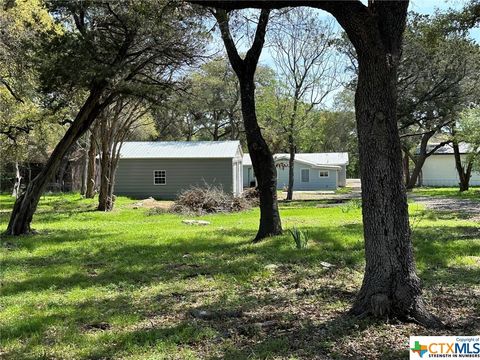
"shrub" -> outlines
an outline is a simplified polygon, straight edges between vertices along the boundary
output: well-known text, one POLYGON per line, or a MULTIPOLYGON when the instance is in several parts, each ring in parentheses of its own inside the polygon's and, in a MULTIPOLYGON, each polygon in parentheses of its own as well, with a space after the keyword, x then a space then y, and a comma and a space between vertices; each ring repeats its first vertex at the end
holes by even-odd
POLYGON ((306 249, 309 238, 308 232, 299 230, 298 228, 294 227, 292 231, 292 229, 289 230, 295 242, 297 250, 298 249, 306 249))
POLYGON ((206 185, 202 187, 197 186, 181 192, 171 209, 172 212, 179 213, 185 213, 189 214, 193 213, 198 214, 228 212, 235 212, 244 210, 250 207, 248 203, 245 199, 236 197, 226 193, 221 188, 213 186, 206 185))

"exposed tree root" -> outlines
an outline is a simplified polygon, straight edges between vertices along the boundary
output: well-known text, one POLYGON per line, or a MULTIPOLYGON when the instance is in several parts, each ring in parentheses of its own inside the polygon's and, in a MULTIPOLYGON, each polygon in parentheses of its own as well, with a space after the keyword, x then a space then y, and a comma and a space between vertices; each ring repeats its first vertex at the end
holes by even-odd
POLYGON ((413 301, 414 305, 407 309, 396 307, 396 302, 388 297, 386 294, 375 294, 370 297, 370 302, 365 301, 365 299, 357 301, 349 312, 349 314, 359 319, 364 319, 370 317, 378 319, 388 319, 395 318, 404 322, 413 322, 430 329, 444 329, 446 326, 438 317, 428 312, 421 297, 418 297, 413 301))

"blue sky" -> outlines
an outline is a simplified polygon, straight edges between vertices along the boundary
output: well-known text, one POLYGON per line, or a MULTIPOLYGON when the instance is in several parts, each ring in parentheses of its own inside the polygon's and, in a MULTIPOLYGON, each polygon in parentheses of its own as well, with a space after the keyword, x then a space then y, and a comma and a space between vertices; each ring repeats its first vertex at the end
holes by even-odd
MULTIPOLYGON (((445 11, 449 9, 454 9, 458 10, 463 8, 463 6, 469 1, 465 0, 410 0, 409 10, 412 11, 423 14, 433 14, 437 11, 445 11)), ((480 29, 476 28, 471 31, 472 38, 476 40, 476 42, 480 43, 480 29)), ((268 50, 263 53, 262 60, 263 62, 269 64, 271 63, 271 56, 269 55, 268 50)), ((331 15, 323 11, 317 10, 320 16, 326 19, 336 21, 331 15)), ((366 1, 364 0, 361 1, 366 3, 366 1)))
MULTIPOLYGON (((433 14, 437 10, 444 11, 450 9, 460 9, 464 6, 467 1, 463 0, 410 0, 410 10, 420 13, 425 14, 433 14)), ((480 29, 477 28, 471 31, 471 36, 480 44, 480 29)))
MULTIPOLYGON (((432 15, 437 11, 446 11, 449 9, 461 9, 468 0, 410 0, 409 10, 412 11, 423 14, 428 14, 432 15)), ((274 68, 275 66, 270 50, 267 46, 262 53, 260 62, 266 65, 274 68)), ((319 10, 313 10, 318 12, 318 16, 322 17, 326 21, 332 21, 336 24, 336 20, 329 13, 319 10)), ((328 107, 332 105, 335 96, 341 89, 340 87, 338 90, 333 92, 326 100, 324 105, 328 107)), ((477 43, 480 43, 480 29, 478 28, 471 31, 472 38, 476 40, 477 43)), ((339 31, 341 31, 341 27, 337 24, 339 31)), ((361 0, 361 1, 366 3, 366 0, 361 0)))

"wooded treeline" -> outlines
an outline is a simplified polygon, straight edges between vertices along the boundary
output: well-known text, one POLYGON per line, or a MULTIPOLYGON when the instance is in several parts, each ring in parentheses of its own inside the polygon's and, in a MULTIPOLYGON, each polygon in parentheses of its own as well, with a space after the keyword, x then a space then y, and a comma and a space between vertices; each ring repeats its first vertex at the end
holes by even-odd
MULTIPOLYGON (((292 163, 296 152, 324 152, 347 151, 350 156, 348 177, 359 177, 353 91, 356 85, 356 55, 343 35, 330 22, 320 19, 317 12, 307 7, 275 14, 265 37, 270 51, 259 65, 255 75, 257 113, 263 134, 273 153, 290 153, 292 163), (352 81, 344 74, 353 74, 352 81), (297 46, 302 38, 302 47, 297 46)), ((472 122, 478 89, 478 50, 466 31, 448 28, 443 14, 433 18, 411 13, 407 29, 399 85, 401 95, 399 128, 401 132, 405 181, 408 189, 422 184, 421 170, 426 158, 442 145, 472 140, 463 129, 462 121, 472 122)), ((0 94, 2 102, 1 145, 2 157, 0 190, 16 195, 38 174, 64 131, 71 124, 75 109, 84 95, 81 91, 69 100, 42 93, 41 68, 31 66, 39 62, 39 47, 46 46, 47 33, 61 31, 62 24, 54 21, 42 2, 28 1, 5 8, 0 21, 7 30, 1 37, 2 87, 0 94), (28 57, 22 56, 29 48, 38 52, 28 57)), ((247 148, 241 109, 239 82, 226 56, 213 51, 211 57, 200 53, 194 66, 182 69, 185 73, 177 80, 177 88, 164 95, 164 101, 146 106, 151 121, 145 128, 135 124, 135 131, 123 140, 213 140, 238 139, 247 148)), ((76 141, 47 185, 48 191, 79 191, 89 197, 100 191, 100 174, 91 169, 102 169, 93 159, 102 153, 91 134, 99 125, 76 141)), ((245 24, 252 21, 252 13, 237 14, 235 33, 238 37, 250 36, 245 24)), ((474 143, 468 163, 462 164, 465 176, 475 169, 478 149, 474 143)), ((460 175, 463 180, 461 190, 468 189, 468 177, 460 175)))

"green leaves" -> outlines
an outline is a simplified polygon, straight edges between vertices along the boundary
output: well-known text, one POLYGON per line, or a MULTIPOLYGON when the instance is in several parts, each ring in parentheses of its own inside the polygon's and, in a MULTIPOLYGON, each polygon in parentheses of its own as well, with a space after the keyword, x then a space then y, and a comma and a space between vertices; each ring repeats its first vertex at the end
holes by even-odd
POLYGON ((307 231, 302 231, 295 227, 292 228, 294 229, 289 229, 289 231, 293 238, 295 242, 297 250, 298 249, 303 249, 307 248, 307 244, 309 239, 309 235, 307 231))

